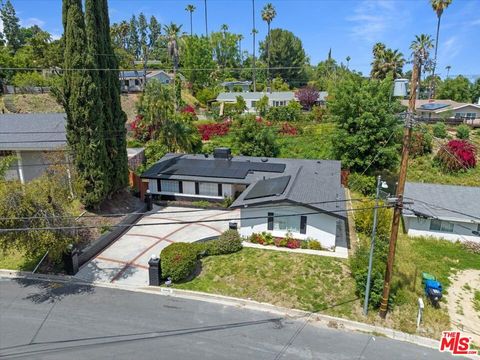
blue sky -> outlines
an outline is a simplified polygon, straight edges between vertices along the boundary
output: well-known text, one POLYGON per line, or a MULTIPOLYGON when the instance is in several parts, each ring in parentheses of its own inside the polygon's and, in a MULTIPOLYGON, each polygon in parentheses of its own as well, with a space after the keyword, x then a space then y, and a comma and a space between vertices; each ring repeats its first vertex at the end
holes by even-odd
MULTIPOLYGON (((343 62, 347 55, 351 56, 350 67, 364 73, 369 73, 371 58, 371 49, 374 42, 381 41, 409 56, 408 47, 415 34, 426 33, 435 36, 436 26, 436 16, 427 0, 272 0, 268 1, 256 0, 256 22, 259 32, 258 39, 263 39, 266 34, 266 25, 261 19, 260 10, 268 2, 272 2, 277 11, 277 16, 272 24, 273 28, 280 27, 291 31, 301 39, 313 65, 325 58, 331 47, 333 58, 343 62)), ((446 64, 452 67, 450 74, 463 74, 480 78, 480 0, 453 0, 452 5, 444 12, 440 36, 438 72, 444 77, 446 64)), ((197 9, 194 15, 194 32, 201 33, 205 32, 203 6, 204 0, 109 0, 111 23, 130 18, 132 14, 143 12, 148 16, 155 15, 162 24, 173 22, 183 24, 185 31, 189 31, 189 18, 184 6, 190 3, 195 5, 197 9)), ((241 47, 251 51, 252 47, 251 31, 252 27, 252 0, 207 0, 209 31, 218 30, 222 24, 228 24, 231 31, 244 34, 245 39, 241 47)), ((56 36, 62 34, 61 19, 61 0, 11 0, 23 25, 38 24, 56 36)))

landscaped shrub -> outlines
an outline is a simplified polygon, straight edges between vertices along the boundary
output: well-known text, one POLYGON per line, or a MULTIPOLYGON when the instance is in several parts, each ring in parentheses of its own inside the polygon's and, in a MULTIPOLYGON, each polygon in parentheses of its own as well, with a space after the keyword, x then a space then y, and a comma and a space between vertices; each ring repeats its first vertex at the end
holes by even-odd
POLYGON ((298 129, 294 126, 287 122, 283 122, 281 126, 279 132, 279 133, 283 135, 296 136, 298 133, 298 129))
POLYGON ((183 118, 189 121, 195 121, 198 119, 194 108, 188 104, 181 109, 181 114, 183 118))
POLYGON ((290 121, 299 121, 302 117, 301 105, 294 101, 292 101, 286 106, 270 107, 267 112, 266 117, 267 120, 275 122, 290 121))
POLYGON ((316 240, 308 240, 307 245, 308 245, 308 249, 315 250, 322 250, 323 248, 320 243, 316 240))
POLYGON ((301 244, 300 245, 300 240, 294 239, 288 239, 287 242, 286 247, 292 249, 296 249, 300 248, 301 244))
MULTIPOLYGON (((370 200, 362 203, 362 207, 366 208, 369 210, 355 211, 355 224, 356 230, 370 237, 372 231, 374 214, 373 208, 375 204, 374 200, 370 200)), ((388 238, 390 231, 392 212, 391 214, 391 209, 383 208, 379 208, 377 211, 377 237, 388 238)), ((380 201, 379 206, 383 205, 380 201)))
POLYGON ((161 253, 161 258, 162 278, 171 278, 173 282, 177 282, 186 279, 195 269, 197 262, 197 253, 198 249, 190 243, 174 243, 167 246, 161 253))
POLYGON ((435 159, 440 166, 447 172, 454 172, 466 169, 476 167, 476 149, 474 145, 465 140, 450 140, 447 144, 443 145, 438 151, 435 159))
POLYGON ((256 233, 252 233, 248 240, 252 243, 257 244, 263 245, 265 243, 265 239, 263 238, 261 234, 256 233))
POLYGON ((242 241, 239 234, 237 230, 230 229, 221 234, 218 239, 207 242, 209 244, 209 248, 208 255, 219 255, 228 254, 240 251, 242 248, 242 241))
POLYGON ((438 122, 433 125, 433 135, 438 138, 442 138, 442 139, 447 137, 447 132, 446 125, 442 122, 438 122))
POLYGON ((202 124, 197 126, 199 132, 201 136, 202 140, 206 141, 211 139, 212 137, 217 136, 223 136, 227 134, 228 134, 230 127, 230 122, 224 121, 225 122, 218 123, 202 124))
POLYGON ((422 126, 418 131, 413 132, 410 145, 410 153, 412 157, 421 156, 432 152, 432 140, 433 140, 432 136, 426 127, 422 126))
POLYGON ((465 140, 469 138, 470 134, 470 129, 468 125, 462 124, 457 127, 456 136, 458 139, 462 139, 465 140))
POLYGON ((376 188, 376 182, 375 177, 371 176, 364 175, 356 173, 350 173, 348 181, 348 187, 352 190, 361 192, 365 196, 370 196, 375 194, 376 188))

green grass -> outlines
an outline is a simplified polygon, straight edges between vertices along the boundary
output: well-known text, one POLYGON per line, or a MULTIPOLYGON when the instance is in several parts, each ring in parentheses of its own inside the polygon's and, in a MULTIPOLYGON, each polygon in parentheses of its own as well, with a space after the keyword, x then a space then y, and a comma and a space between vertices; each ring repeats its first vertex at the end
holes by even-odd
POLYGON ((7 253, 0 252, 0 269, 2 269, 32 271, 36 265, 38 263, 39 259, 30 260, 25 258, 24 254, 19 251, 11 251, 7 253))
POLYGON ((202 269, 200 275, 189 282, 175 285, 178 288, 251 299, 276 305, 312 311, 320 311, 331 315, 346 316, 352 312, 352 306, 356 300, 354 282, 347 272, 347 262, 336 259, 311 255, 297 254, 248 248, 244 248, 239 252, 233 254, 209 257, 202 260, 202 269))
POLYGON ((326 123, 324 124, 314 124, 302 126, 302 134, 295 136, 278 136, 277 138, 280 148, 280 152, 279 157, 284 158, 326 159, 332 159, 332 145, 331 140, 335 125, 331 123, 326 123))
POLYGON ((480 290, 475 290, 474 295, 473 304, 474 310, 480 313, 480 290))

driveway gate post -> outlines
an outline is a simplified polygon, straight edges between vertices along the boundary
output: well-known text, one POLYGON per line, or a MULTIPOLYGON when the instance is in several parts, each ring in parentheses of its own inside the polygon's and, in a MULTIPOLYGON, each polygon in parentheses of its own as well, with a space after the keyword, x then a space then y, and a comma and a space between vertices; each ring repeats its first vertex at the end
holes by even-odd
POLYGON ((161 269, 160 258, 156 255, 152 255, 148 262, 149 266, 149 285, 152 286, 158 286, 160 285, 161 277, 161 269))

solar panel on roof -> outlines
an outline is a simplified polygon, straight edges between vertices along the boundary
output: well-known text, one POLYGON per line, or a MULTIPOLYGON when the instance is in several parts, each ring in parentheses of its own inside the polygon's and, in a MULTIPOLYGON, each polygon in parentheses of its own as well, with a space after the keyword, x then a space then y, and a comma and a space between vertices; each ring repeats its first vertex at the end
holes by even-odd
POLYGON ((450 106, 448 104, 436 103, 428 103, 420 106, 421 109, 428 110, 437 110, 442 108, 450 106))
POLYGON ((272 179, 262 180, 258 181, 252 188, 245 197, 245 200, 253 199, 271 196, 282 194, 285 190, 290 180, 291 176, 282 176, 284 177, 270 178, 272 179))
POLYGON ((223 159, 213 160, 185 159, 177 159, 175 163, 168 167, 158 172, 163 174, 191 176, 212 177, 235 178, 242 179, 246 177, 249 171, 256 171, 282 173, 285 170, 286 164, 270 163, 259 163, 251 162, 231 161, 223 159))

